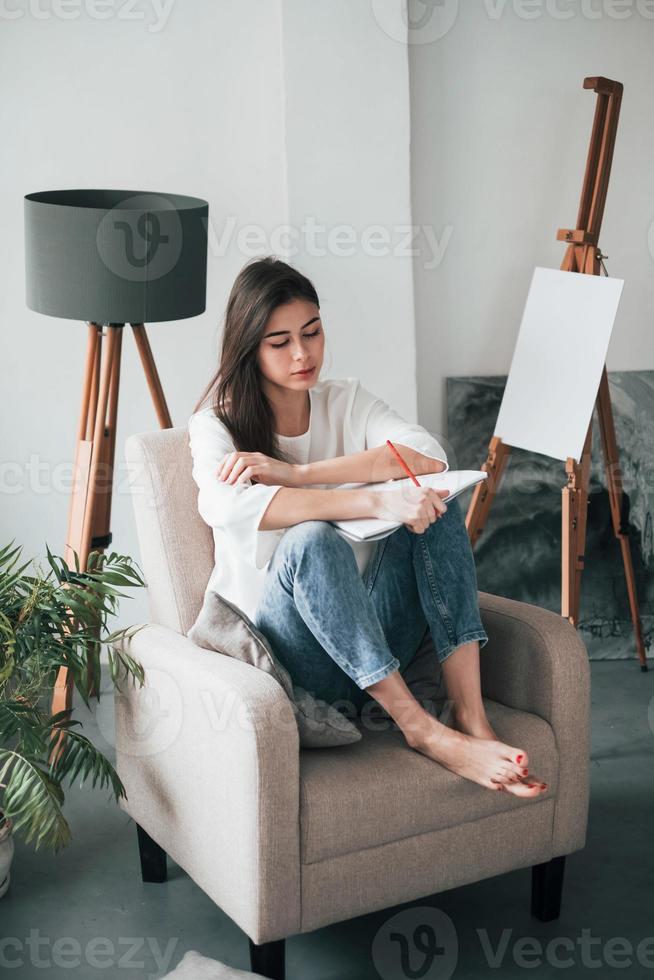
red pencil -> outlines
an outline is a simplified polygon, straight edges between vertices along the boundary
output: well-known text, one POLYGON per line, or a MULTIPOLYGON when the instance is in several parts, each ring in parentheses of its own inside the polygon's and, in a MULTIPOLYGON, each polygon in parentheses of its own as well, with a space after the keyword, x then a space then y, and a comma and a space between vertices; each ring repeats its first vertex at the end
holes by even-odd
POLYGON ((390 448, 397 458, 400 464, 409 477, 410 477, 415 485, 420 487, 421 486, 416 477, 401 456, 391 441, 387 439, 386 443, 390 448))

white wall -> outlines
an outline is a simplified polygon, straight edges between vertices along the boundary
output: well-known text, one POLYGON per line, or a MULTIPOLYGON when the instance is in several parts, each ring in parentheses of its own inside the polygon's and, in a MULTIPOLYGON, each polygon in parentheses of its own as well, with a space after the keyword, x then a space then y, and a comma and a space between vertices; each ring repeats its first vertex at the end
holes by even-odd
MULTIPOLYGON (((37 9, 26 0, 13 0, 0 8, 0 71, 5 95, 0 106, 3 146, 3 226, 0 232, 3 412, 0 420, 1 474, 0 543, 14 538, 25 547, 25 557, 44 555, 46 541, 54 552, 63 553, 86 336, 84 324, 40 316, 25 308, 23 264, 23 195, 40 189, 106 187, 186 193, 208 199, 210 210, 207 312, 183 322, 149 325, 148 333, 175 425, 184 425, 217 360, 219 326, 232 280, 248 257, 270 251, 286 257, 314 280, 326 319, 327 353, 322 376, 356 375, 413 420, 416 416, 412 257, 394 255, 401 226, 410 222, 408 63, 406 49, 382 32, 368 0, 331 0, 326 5, 297 0, 197 0, 156 8, 154 0, 139 0, 133 8, 117 2, 109 19, 98 20, 87 0, 71 1, 72 19, 61 19, 44 2, 37 9), (316 250, 306 229, 307 221, 325 227, 316 250), (378 224, 386 234, 386 244, 366 240, 378 224), (289 224, 296 234, 291 255, 286 249, 289 224)), ((129 327, 124 338, 112 517, 113 549, 139 557, 123 453, 126 435, 156 427, 156 420, 129 327)), ((123 608, 118 626, 148 618, 144 593, 123 608)))
POLYGON ((607 259, 608 273, 626 280, 607 360, 608 370, 629 370, 651 365, 653 354, 654 265, 648 241, 654 217, 652 95, 654 88, 654 4, 594 2, 503 3, 499 0, 457 4, 446 0, 452 26, 432 42, 423 44, 418 30, 409 46, 412 118, 412 184, 413 222, 431 225, 439 239, 448 242, 441 264, 429 271, 420 255, 415 260, 419 411, 422 424, 445 428, 445 377, 449 375, 494 375, 508 372, 531 274, 537 264, 559 269, 566 246, 556 241, 557 228, 575 226, 596 97, 582 88, 583 77, 601 75, 624 83, 622 107, 600 243, 607 259))
MULTIPOLYGON (((34 19, 26 3, 22 18, 0 22, 0 61, 4 96, 0 105, 0 128, 4 135, 1 195, 4 220, 0 240, 3 287, 0 292, 2 399, 0 438, 3 481, 0 514, 0 542, 15 538, 25 546, 25 557, 45 555, 45 542, 61 554, 65 540, 70 472, 79 408, 87 328, 81 323, 44 317, 25 308, 23 261, 23 194, 37 190, 82 187, 110 187, 189 193, 209 200, 211 232, 206 313, 190 320, 150 325, 148 332, 174 423, 184 425, 217 357, 218 326, 233 279, 249 255, 238 244, 237 233, 250 224, 264 229, 267 237, 284 215, 280 39, 280 13, 277 3, 254 0, 244 18, 242 0, 174 5, 164 28, 152 33, 149 20, 125 20, 115 16, 101 23, 82 11, 78 20, 34 19), (31 456, 44 467, 39 490, 28 470, 31 456), (19 492, 7 492, 7 485, 19 486, 19 492)), ((122 447, 128 434, 158 425, 129 327, 124 336, 112 517, 113 549, 139 557, 122 447)), ((121 625, 148 617, 144 593, 122 605, 121 625)))
MULTIPOLYGON (((407 50, 382 31, 368 0, 331 0, 325 3, 283 0, 283 50, 289 223, 299 232, 296 263, 312 278, 321 298, 328 347, 324 376, 356 376, 412 420, 416 419, 415 357, 412 259, 401 251, 402 229, 410 224, 410 115, 407 50), (310 222, 322 229, 314 246, 307 228, 310 222)), ((382 0, 384 6, 394 8, 396 0, 382 0)))

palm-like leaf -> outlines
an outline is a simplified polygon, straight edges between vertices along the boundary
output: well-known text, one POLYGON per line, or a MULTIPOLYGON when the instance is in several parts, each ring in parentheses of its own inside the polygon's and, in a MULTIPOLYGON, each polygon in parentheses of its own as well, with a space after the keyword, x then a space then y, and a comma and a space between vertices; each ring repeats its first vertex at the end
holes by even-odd
POLYGON ((51 767, 50 774, 59 784, 66 778, 73 782, 81 775, 81 785, 90 778, 92 787, 98 787, 110 786, 116 798, 125 797, 125 790, 121 780, 108 759, 81 733, 67 729, 64 747, 55 764, 51 767))
POLYGON ((64 795, 60 785, 39 765, 13 751, 0 749, 0 783, 9 775, 4 794, 4 809, 12 821, 14 831, 22 830, 26 842, 34 841, 35 849, 46 846, 56 851, 70 842, 71 836, 69 826, 62 813, 64 795))
POLYGON ((62 812, 64 800, 62 781, 89 780, 93 787, 110 787, 116 799, 126 794, 114 767, 84 735, 72 729, 82 723, 71 718, 71 708, 52 716, 42 707, 51 701, 54 682, 61 667, 66 667, 81 698, 89 708, 88 681, 100 697, 100 651, 107 646, 111 680, 116 687, 123 672, 144 684, 143 666, 119 646, 118 642, 143 626, 108 632, 108 619, 116 613, 123 587, 139 587, 146 584, 131 558, 114 553, 90 552, 83 572, 76 552, 72 569, 46 546, 47 572, 31 562, 19 564, 21 549, 12 542, 0 549, 0 752, 0 788, 4 787, 1 812, 12 820, 14 829, 23 833, 26 841, 57 850, 70 842, 70 830, 62 812), (55 742, 60 746, 55 762, 49 762, 55 742))
POLYGON ((46 749, 46 743, 43 736, 44 722, 42 714, 35 706, 24 700, 16 698, 12 699, 0 700, 0 741, 1 745, 7 745, 16 741, 24 752, 30 755, 37 755, 43 753, 46 749))

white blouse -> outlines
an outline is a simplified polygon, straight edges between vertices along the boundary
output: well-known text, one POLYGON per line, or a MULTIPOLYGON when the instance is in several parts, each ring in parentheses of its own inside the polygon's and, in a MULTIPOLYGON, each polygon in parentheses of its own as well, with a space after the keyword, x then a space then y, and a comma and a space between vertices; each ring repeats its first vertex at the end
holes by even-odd
MULTIPOLYGON (((208 407, 193 414, 188 423, 190 446, 193 459, 192 475, 199 488, 198 511, 213 531, 215 544, 215 565, 206 588, 216 591, 237 606, 253 619, 263 587, 268 563, 287 528, 258 530, 259 523, 270 502, 281 486, 247 482, 231 485, 219 480, 218 475, 224 457, 236 449, 229 431, 208 407)), ((356 378, 319 380, 310 390, 310 426, 304 434, 292 437, 278 435, 280 446, 294 463, 303 463, 349 455, 386 444, 386 439, 408 446, 449 466, 444 449, 424 427, 406 421, 385 402, 364 388, 356 378)), ((363 575, 377 542, 347 540, 353 549, 359 572, 363 575)), ((306 484, 306 488, 325 489, 339 484, 306 484)))

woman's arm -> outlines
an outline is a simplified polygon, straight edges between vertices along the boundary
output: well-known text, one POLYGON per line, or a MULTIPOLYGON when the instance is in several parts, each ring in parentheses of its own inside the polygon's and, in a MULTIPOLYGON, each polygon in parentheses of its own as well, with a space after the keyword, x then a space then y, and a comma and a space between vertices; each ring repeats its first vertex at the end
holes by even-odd
MULTIPOLYGON (((298 465, 299 484, 336 484, 352 482, 382 482, 392 479, 406 478, 406 474, 388 446, 384 445, 352 454, 298 465)), ((443 461, 423 454, 408 446, 394 442, 396 448, 411 470, 418 476, 444 471, 447 467, 443 461)))
POLYGON ((401 490, 374 491, 363 488, 341 489, 307 489, 279 487, 265 510, 258 525, 258 533, 272 532, 304 521, 315 520, 324 521, 373 517, 392 520, 405 524, 414 532, 421 533, 448 508, 440 495, 445 491, 437 491, 432 488, 411 486, 401 490))
POLYGON ((275 494, 263 514, 258 526, 258 530, 272 530, 289 527, 298 523, 311 520, 335 520, 378 516, 378 497, 382 495, 366 489, 308 489, 281 487, 275 494))

